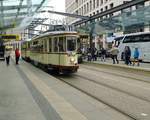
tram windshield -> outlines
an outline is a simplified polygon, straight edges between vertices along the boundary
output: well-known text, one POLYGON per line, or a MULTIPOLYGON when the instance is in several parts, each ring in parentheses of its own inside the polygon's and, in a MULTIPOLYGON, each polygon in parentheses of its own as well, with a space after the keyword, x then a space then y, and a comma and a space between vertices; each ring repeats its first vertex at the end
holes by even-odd
POLYGON ((77 40, 76 37, 68 37, 67 40, 67 51, 75 51, 76 49, 77 40))

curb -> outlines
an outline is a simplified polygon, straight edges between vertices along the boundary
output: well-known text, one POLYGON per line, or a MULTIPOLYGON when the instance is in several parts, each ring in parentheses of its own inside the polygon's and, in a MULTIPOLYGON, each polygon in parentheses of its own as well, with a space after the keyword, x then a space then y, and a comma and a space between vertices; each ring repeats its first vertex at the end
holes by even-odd
POLYGON ((145 68, 139 67, 133 66, 135 67, 131 66, 128 66, 117 64, 101 63, 97 63, 84 61, 83 64, 92 64, 105 66, 110 67, 121 68, 133 70, 141 71, 146 72, 150 72, 150 68, 145 68))

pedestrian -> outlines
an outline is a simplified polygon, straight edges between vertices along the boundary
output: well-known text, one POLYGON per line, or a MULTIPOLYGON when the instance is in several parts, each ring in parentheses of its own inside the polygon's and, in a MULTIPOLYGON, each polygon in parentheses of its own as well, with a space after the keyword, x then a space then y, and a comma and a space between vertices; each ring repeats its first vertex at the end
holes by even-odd
POLYGON ((88 48, 87 53, 88 62, 89 61, 91 61, 92 57, 91 52, 91 48, 88 48))
POLYGON ((20 55, 20 53, 18 47, 15 51, 16 64, 17 66, 19 61, 20 55))
POLYGON ((6 48, 5 54, 6 64, 8 67, 10 63, 10 56, 11 52, 9 48, 6 48))
POLYGON ((129 46, 125 46, 124 52, 125 64, 128 65, 130 64, 131 66, 131 59, 130 61, 131 57, 131 51, 129 46))
POLYGON ((98 52, 96 48, 94 48, 94 61, 97 61, 97 58, 98 52))
POLYGON ((101 61, 105 62, 106 60, 106 51, 102 46, 101 51, 101 61))
POLYGON ((111 56, 112 56, 113 63, 114 65, 117 61, 117 64, 119 64, 119 61, 117 57, 118 57, 119 50, 115 45, 110 51, 111 56))
POLYGON ((141 65, 139 63, 139 52, 138 48, 135 48, 134 52, 134 56, 133 67, 135 64, 135 62, 137 62, 137 66, 141 65))

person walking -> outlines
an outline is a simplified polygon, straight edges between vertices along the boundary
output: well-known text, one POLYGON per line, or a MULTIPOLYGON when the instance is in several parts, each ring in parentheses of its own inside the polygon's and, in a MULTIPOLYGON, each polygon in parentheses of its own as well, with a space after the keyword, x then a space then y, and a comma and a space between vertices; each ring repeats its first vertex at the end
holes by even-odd
POLYGON ((124 52, 125 64, 128 65, 130 64, 131 66, 131 59, 130 61, 131 55, 131 51, 129 46, 125 46, 124 52))
POLYGON ((117 57, 118 57, 119 50, 115 45, 110 51, 111 56, 112 56, 113 63, 114 65, 117 61, 117 64, 119 64, 119 61, 117 57))
POLYGON ((18 47, 15 51, 16 64, 17 66, 19 61, 20 55, 20 53, 18 47))
POLYGON ((102 46, 101 53, 101 61, 105 62, 106 60, 106 51, 102 46))
POLYGON ((6 65, 9 66, 10 60, 10 56, 11 52, 9 48, 6 48, 5 55, 6 61, 6 65))
POLYGON ((134 53, 134 58, 133 67, 135 64, 135 62, 137 62, 137 66, 141 65, 139 63, 139 52, 138 48, 135 48, 134 53))
POLYGON ((88 61, 91 61, 92 57, 91 52, 91 48, 88 48, 87 51, 87 55, 88 61))

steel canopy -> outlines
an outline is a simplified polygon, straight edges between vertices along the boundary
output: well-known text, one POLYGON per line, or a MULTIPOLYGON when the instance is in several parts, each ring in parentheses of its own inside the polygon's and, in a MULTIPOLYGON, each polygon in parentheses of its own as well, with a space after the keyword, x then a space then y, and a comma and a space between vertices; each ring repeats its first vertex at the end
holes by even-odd
POLYGON ((33 16, 34 14, 38 12, 38 10, 49 0, 45 1, 47 0, 0 0, 0 31, 5 31, 7 29, 16 27, 20 24, 22 20, 28 16, 33 16))

